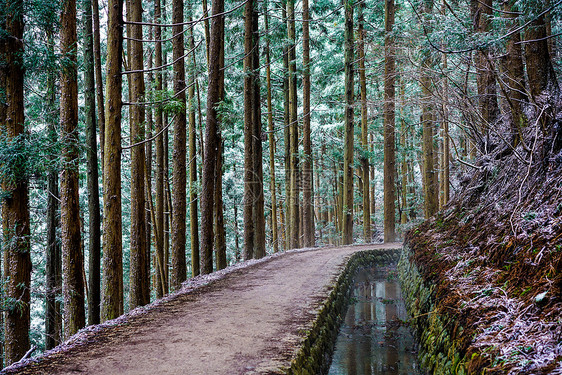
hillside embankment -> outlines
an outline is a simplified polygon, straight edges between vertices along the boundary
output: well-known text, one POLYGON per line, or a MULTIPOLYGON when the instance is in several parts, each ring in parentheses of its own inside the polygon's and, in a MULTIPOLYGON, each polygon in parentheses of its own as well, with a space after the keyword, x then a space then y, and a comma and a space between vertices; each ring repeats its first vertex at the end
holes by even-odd
MULTIPOLYGON (((425 311, 424 316, 438 313, 449 348, 454 345, 458 358, 451 357, 451 372, 434 372, 439 373, 501 374, 562 374, 562 122, 556 120, 545 135, 542 129, 528 128, 524 144, 508 150, 499 148, 477 161, 473 169, 460 178, 461 184, 455 197, 440 213, 410 231, 405 238, 406 255, 422 277, 425 290, 431 290, 430 304, 424 307, 416 305, 415 311, 425 311)), ((437 362, 428 360, 431 367, 437 362)))

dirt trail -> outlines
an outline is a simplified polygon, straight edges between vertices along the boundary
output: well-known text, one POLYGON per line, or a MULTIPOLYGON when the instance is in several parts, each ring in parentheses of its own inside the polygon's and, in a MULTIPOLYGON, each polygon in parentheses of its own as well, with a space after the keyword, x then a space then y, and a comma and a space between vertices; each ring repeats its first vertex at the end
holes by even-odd
POLYGON ((223 276, 207 285, 192 287, 165 302, 150 307, 146 313, 132 315, 115 326, 104 328, 93 334, 84 333, 83 343, 72 344, 47 354, 39 363, 29 364, 14 372, 25 374, 148 374, 152 375, 173 374, 207 375, 214 374, 266 374, 279 373, 279 368, 287 366, 303 335, 303 328, 313 321, 316 307, 329 293, 331 285, 351 254, 362 249, 395 248, 400 244, 385 244, 319 249, 291 252, 226 272, 223 276))

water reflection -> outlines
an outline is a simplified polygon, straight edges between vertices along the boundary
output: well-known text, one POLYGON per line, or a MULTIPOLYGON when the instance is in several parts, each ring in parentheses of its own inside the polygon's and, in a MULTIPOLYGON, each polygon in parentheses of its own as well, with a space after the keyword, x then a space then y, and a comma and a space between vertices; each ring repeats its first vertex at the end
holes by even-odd
POLYGON ((396 276, 396 269, 392 267, 378 267, 361 270, 356 277, 351 301, 337 340, 329 375, 402 374, 406 375, 421 374, 417 362, 417 354, 413 337, 409 329, 404 323, 408 318, 396 276))

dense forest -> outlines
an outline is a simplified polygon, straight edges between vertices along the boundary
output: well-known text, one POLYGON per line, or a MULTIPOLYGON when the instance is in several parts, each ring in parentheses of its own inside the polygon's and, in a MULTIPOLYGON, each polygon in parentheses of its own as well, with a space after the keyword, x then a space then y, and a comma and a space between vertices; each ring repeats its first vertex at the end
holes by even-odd
POLYGON ((0 0, 0 173, 2 208, 1 328, 0 363, 7 365, 56 346, 85 326, 109 320, 179 289, 186 279, 275 252, 305 247, 399 240, 405 231, 446 207, 452 197, 481 188, 471 180, 474 172, 499 173, 503 167, 520 168, 526 181, 539 160, 562 161, 560 99, 562 0, 350 0, 282 1, 102 0, 60 1, 0 0))

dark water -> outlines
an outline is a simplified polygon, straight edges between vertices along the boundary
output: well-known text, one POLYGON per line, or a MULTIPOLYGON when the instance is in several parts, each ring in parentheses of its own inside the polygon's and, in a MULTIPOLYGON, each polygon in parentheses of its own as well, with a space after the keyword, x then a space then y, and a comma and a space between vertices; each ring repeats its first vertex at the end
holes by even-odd
POLYGON ((356 277, 352 293, 352 299, 338 337, 329 375, 401 374, 408 375, 421 374, 417 361, 417 355, 415 342, 409 328, 406 324, 408 317, 402 298, 395 267, 375 267, 377 268, 360 270, 356 277))

